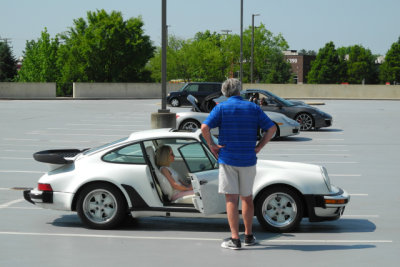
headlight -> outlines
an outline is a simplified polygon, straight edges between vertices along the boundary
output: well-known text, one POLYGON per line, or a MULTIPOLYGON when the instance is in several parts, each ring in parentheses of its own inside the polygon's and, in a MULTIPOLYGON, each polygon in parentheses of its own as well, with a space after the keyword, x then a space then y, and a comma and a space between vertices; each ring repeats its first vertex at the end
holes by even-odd
POLYGON ((331 190, 331 185, 329 176, 327 172, 326 168, 321 166, 320 169, 321 167, 321 173, 324 179, 326 185, 330 192, 331 190))
POLYGON ((167 97, 170 97, 170 93, 169 94, 168 92, 167 97))

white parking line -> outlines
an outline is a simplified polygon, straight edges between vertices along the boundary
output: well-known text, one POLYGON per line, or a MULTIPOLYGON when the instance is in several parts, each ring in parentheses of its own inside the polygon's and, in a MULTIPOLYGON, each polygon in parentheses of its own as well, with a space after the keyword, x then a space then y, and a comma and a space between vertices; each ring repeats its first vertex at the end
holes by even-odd
MULTIPOLYGON (((71 134, 72 133, 46 133, 42 132, 38 133, 34 132, 26 133, 26 134, 33 135, 48 135, 55 136, 53 135, 62 136, 93 136, 94 134, 75 133, 71 134)), ((121 135, 111 135, 99 134, 95 134, 95 136, 108 137, 121 137, 121 135)))
POLYGON ((304 163, 317 164, 357 164, 360 162, 332 162, 326 161, 328 162, 311 161, 304 161, 304 163))
POLYGON ((363 175, 359 174, 329 174, 330 177, 360 177, 363 175))
POLYGON ((41 140, 37 139, 26 139, 10 138, 3 138, 3 140, 8 141, 32 141, 37 142, 41 140))
MULTIPOLYGON (((14 235, 37 236, 60 237, 99 238, 105 238, 109 239, 112 238, 116 239, 151 240, 165 240, 188 241, 221 241, 221 239, 212 238, 180 237, 149 236, 129 236, 107 235, 79 234, 68 234, 44 233, 22 232, 0 232, 0 235, 14 235)), ((284 239, 273 239, 271 240, 259 240, 261 245, 265 244, 282 243, 345 243, 392 243, 392 240, 339 240, 335 239, 331 240, 306 240, 284 239)))
POLYGON ((39 174, 43 174, 46 172, 40 171, 28 171, 12 170, 0 170, 0 173, 30 173, 39 174))
POLYGON ((23 199, 16 199, 18 200, 14 200, 3 204, 0 204, 0 209, 6 208, 14 204, 19 203, 25 200, 23 199))
POLYGON ((0 160, 32 160, 32 158, 26 158, 12 157, 0 157, 0 160))
MULTIPOLYGON (((143 124, 125 124, 115 125, 111 125, 107 124, 108 127, 134 127, 143 126, 143 124)), ((76 124, 70 123, 66 125, 81 126, 99 126, 101 127, 105 125, 103 124, 76 124)))
POLYGON ((361 194, 363 193, 359 194, 353 194, 349 193, 350 196, 368 196, 368 194, 361 194))

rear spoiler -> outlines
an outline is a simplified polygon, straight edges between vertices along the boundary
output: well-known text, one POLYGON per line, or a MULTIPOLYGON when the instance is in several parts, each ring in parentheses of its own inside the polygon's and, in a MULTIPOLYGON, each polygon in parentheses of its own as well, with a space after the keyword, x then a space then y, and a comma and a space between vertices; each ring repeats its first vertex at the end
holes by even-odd
POLYGON ((67 158, 73 158, 77 155, 86 150, 72 149, 63 149, 61 150, 46 150, 34 153, 33 156, 34 159, 39 162, 62 165, 73 163, 73 160, 67 158))

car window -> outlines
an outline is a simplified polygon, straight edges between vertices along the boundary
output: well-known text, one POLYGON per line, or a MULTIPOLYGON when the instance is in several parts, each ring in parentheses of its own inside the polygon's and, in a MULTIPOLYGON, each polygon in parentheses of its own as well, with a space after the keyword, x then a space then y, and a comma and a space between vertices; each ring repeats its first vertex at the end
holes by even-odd
POLYGON ((86 150, 83 154, 84 155, 85 155, 96 152, 103 149, 109 147, 107 146, 111 146, 119 143, 122 142, 126 141, 129 138, 127 137, 120 139, 113 142, 102 145, 91 149, 86 150))
POLYGON ((103 156, 103 160, 107 162, 116 163, 137 164, 145 164, 145 160, 143 156, 143 154, 140 143, 136 143, 136 144, 129 145, 112 151, 103 156))
POLYGON ((199 85, 197 84, 190 84, 192 85, 188 85, 185 90, 185 91, 190 92, 198 92, 199 90, 199 85))
POLYGON ((197 142, 192 142, 194 143, 187 144, 183 146, 178 149, 180 153, 184 159, 188 168, 189 172, 193 173, 210 170, 214 169, 218 167, 214 158, 209 156, 208 152, 201 143, 197 142))

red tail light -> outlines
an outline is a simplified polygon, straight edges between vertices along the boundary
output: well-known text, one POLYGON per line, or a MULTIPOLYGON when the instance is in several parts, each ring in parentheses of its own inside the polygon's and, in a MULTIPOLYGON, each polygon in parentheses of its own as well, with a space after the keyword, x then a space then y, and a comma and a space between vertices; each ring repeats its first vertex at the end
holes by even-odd
POLYGON ((38 183, 38 190, 41 191, 53 191, 53 190, 50 184, 44 184, 38 183))

